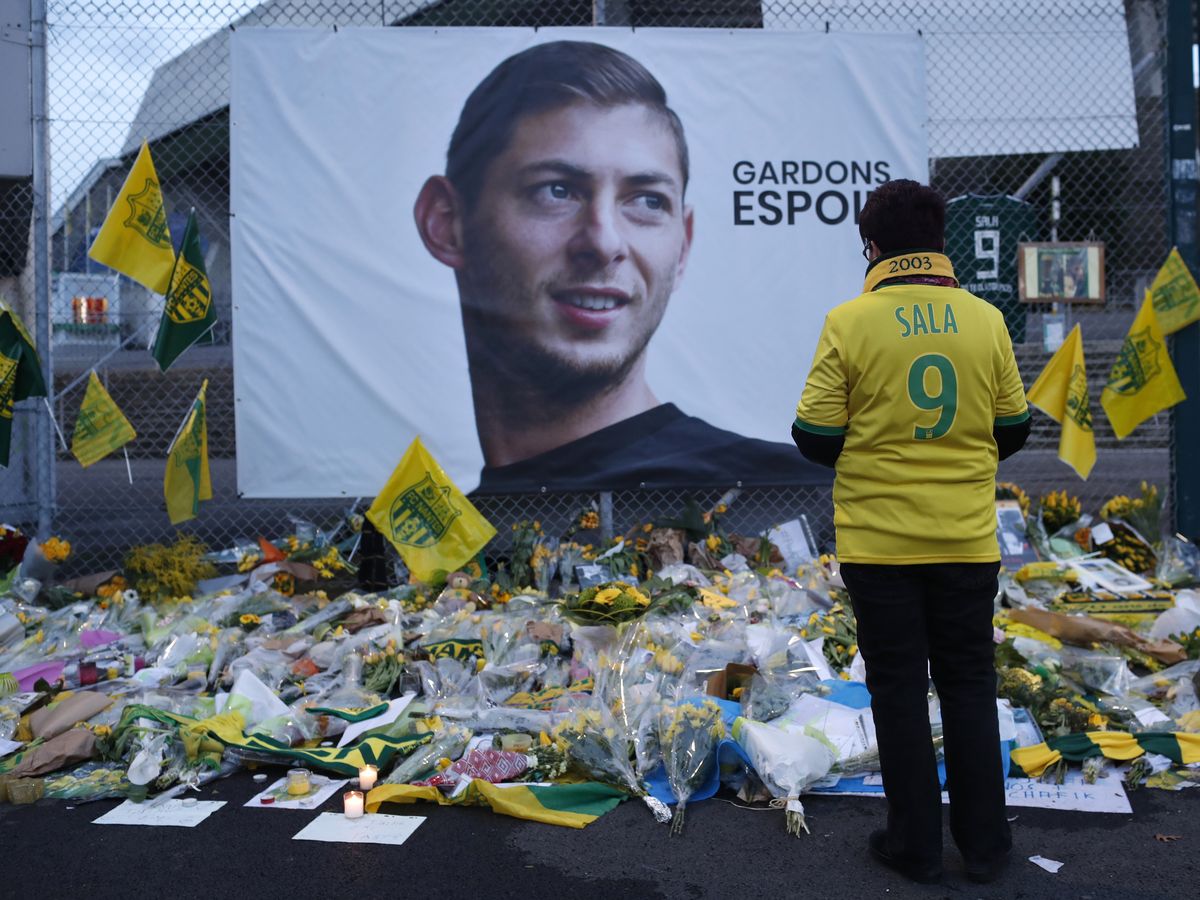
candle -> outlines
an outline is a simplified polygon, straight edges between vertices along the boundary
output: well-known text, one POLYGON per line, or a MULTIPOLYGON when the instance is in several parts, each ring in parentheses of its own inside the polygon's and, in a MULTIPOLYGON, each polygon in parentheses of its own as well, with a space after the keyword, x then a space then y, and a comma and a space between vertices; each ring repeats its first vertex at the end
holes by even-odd
POLYGON ((346 818, 357 818, 362 816, 364 811, 364 794, 360 791, 348 791, 343 794, 344 806, 344 814, 346 818))
POLYGON ((294 796, 301 796, 309 793, 311 787, 309 773, 307 769, 290 769, 287 775, 287 794, 294 796))
POLYGON ((373 788, 376 782, 378 773, 377 767, 372 765, 365 765, 359 769, 358 777, 360 786, 363 792, 368 791, 373 788))

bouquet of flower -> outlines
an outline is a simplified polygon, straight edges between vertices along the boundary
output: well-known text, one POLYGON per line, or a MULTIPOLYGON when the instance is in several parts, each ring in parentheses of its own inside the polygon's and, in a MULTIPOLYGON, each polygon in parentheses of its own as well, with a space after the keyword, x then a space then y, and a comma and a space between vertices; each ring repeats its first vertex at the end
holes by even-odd
POLYGON ((713 700, 688 700, 670 708, 664 709, 659 719, 659 742, 669 783, 677 799, 677 803, 671 830, 671 834, 679 834, 683 827, 686 804, 691 795, 711 776, 712 767, 716 765, 715 747, 725 737, 725 728, 720 709, 713 700))
POLYGON ((543 594, 548 594, 551 582, 557 569, 558 557, 555 551, 558 542, 553 539, 541 537, 535 542, 530 558, 530 566, 532 573, 532 585, 535 589, 543 594))
POLYGON ((574 623, 588 625, 604 624, 617 625, 632 621, 645 615, 651 604, 650 598, 635 586, 622 582, 606 582, 565 597, 557 604, 564 617, 574 623))
POLYGON ((583 776, 621 788, 644 800, 659 821, 665 822, 670 819, 670 813, 662 803, 649 796, 637 777, 630 761, 627 744, 604 708, 598 707, 580 709, 559 723, 553 730, 551 735, 560 748, 565 751, 573 769, 583 776))
POLYGON ((811 613, 806 624, 801 630, 800 635, 808 640, 823 638, 822 651, 826 659, 836 672, 840 673, 846 670, 853 662, 858 653, 857 636, 857 624, 853 612, 841 602, 837 602, 824 614, 817 612, 811 613))
POLYGON ((1047 532, 1052 534, 1077 521, 1082 516, 1082 507, 1078 497, 1068 495, 1065 489, 1039 497, 1039 514, 1047 532))
POLYGON ((394 639, 389 639, 384 648, 369 654, 363 659, 363 687, 367 690, 385 696, 390 696, 399 683, 404 671, 404 656, 399 652, 394 639))
POLYGON ((1127 523, 1145 539, 1153 544, 1157 544, 1161 537, 1161 519, 1162 501, 1157 486, 1142 481, 1140 487, 1140 495, 1134 498, 1124 495, 1113 496, 1101 509, 1100 514, 1104 520, 1122 520, 1127 523))

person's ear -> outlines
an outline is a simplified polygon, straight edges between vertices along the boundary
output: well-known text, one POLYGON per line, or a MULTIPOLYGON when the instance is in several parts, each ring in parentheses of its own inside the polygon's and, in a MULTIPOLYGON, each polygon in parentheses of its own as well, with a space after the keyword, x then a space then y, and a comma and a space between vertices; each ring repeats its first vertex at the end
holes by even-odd
POLYGON ((683 277, 690 252, 693 236, 694 215, 692 206, 685 206, 683 218, 684 230, 684 236, 679 257, 676 268, 675 279, 676 285, 683 277))
POLYGON ((462 268, 465 262, 463 245, 462 210, 461 197, 450 181, 444 176, 436 175, 427 179, 416 198, 413 211, 416 226, 426 249, 437 260, 454 269, 462 268))

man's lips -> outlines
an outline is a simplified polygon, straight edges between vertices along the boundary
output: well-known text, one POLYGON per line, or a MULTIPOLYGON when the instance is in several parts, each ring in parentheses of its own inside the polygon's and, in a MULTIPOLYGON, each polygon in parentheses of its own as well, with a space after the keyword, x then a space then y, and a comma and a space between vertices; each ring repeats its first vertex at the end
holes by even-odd
POLYGON ((586 330, 599 330, 608 326, 625 306, 631 302, 630 294, 615 288, 580 287, 559 289, 551 292, 551 296, 563 317, 573 325, 586 330))

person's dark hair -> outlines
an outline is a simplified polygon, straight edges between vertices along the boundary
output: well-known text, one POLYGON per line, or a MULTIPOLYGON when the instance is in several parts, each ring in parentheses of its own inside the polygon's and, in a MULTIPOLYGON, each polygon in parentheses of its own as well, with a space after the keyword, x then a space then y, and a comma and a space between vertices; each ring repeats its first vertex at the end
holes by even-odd
POLYGON ((898 179, 886 182, 871 192, 859 216, 859 231, 862 239, 873 241, 882 253, 886 254, 913 249, 943 250, 944 246, 945 201, 940 193, 933 188, 908 179, 898 179))
POLYGON ((662 84, 640 63, 623 52, 593 42, 557 41, 535 46, 505 59, 474 88, 463 108, 448 149, 446 175, 464 199, 468 209, 473 207, 481 191, 488 164, 507 147, 520 119, 583 100, 605 107, 640 103, 663 116, 677 142, 684 189, 687 184, 689 167, 688 154, 682 123, 668 104, 662 84))

